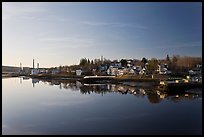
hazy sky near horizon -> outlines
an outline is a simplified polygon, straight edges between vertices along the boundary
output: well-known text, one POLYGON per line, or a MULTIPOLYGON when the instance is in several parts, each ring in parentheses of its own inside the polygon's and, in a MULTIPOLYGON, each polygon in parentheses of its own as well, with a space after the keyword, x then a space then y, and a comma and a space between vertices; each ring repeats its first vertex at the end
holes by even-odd
POLYGON ((61 3, 43 2, 20 2, 16 3, 8 2, 2 2, 2 65, 19 66, 20 62, 25 66, 32 67, 32 59, 35 59, 35 63, 40 63, 40 67, 47 67, 65 65, 78 64, 81 58, 85 57, 91 59, 99 58, 103 56, 108 59, 134 58, 139 59, 143 57, 150 59, 154 57, 159 58, 165 58, 168 53, 171 56, 177 54, 184 56, 202 56, 202 3, 200 2, 162 3, 156 2, 146 2, 142 3, 136 2, 111 3, 111 2, 104 3, 100 2, 94 3, 88 2, 82 3, 59 2, 61 3))

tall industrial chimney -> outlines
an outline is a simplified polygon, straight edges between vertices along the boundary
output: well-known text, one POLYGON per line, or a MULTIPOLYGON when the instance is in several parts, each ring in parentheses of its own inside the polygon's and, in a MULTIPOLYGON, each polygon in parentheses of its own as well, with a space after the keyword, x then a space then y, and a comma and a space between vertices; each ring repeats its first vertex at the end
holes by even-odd
POLYGON ((20 72, 22 69, 22 63, 20 63, 20 72))
POLYGON ((37 63, 37 69, 39 69, 39 63, 37 63))
POLYGON ((34 58, 33 60, 33 70, 34 68, 34 58))

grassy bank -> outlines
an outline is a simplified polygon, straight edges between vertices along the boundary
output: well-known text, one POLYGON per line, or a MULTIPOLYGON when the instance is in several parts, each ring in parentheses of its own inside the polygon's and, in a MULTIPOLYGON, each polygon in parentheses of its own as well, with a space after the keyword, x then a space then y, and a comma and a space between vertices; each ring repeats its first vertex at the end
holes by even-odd
MULTIPOLYGON (((181 77, 173 77, 168 75, 164 75, 154 74, 156 75, 151 76, 153 75, 127 75, 117 76, 113 78, 111 78, 111 80, 118 81, 128 81, 145 82, 151 82, 163 80, 170 80, 181 79, 181 77)), ((38 74, 34 75, 25 75, 32 78, 52 79, 83 79, 85 75, 78 76, 74 75, 62 74, 38 74)), ((16 77, 21 76, 16 74, 9 75, 2 74, 2 77, 16 77)), ((94 80, 96 79, 95 77, 94 80)), ((100 80, 99 78, 98 80, 100 80)))
MULTIPOLYGON (((79 76, 73 75, 57 74, 38 74, 36 75, 30 75, 29 77, 33 78, 46 79, 62 79, 60 80, 66 79, 70 79, 79 80, 83 82, 90 82, 88 83, 97 82, 102 82, 104 81, 113 83, 124 82, 152 82, 159 83, 159 81, 164 80, 170 80, 170 79, 174 80, 175 78, 168 75, 158 75, 160 74, 155 75, 151 76, 153 75, 125 75, 119 76, 112 78, 96 78, 98 77, 88 79, 84 79, 84 75, 79 76)), ((176 79, 178 79, 177 77, 176 79)))
POLYGON ((115 78, 113 79, 118 80, 128 80, 140 82, 156 82, 160 80, 166 80, 171 77, 167 75, 152 75, 154 76, 150 75, 121 75, 123 76, 118 76, 115 78))

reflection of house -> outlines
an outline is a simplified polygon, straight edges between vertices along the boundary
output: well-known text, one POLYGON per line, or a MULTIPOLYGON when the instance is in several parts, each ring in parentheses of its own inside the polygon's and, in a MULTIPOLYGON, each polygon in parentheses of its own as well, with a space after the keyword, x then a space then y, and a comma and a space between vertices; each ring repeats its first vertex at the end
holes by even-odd
POLYGON ((79 88, 83 86, 81 82, 77 81, 76 82, 76 87, 79 88))
POLYGON ((40 82, 39 81, 38 79, 32 79, 33 88, 34 86, 35 88, 35 84, 40 82))
POLYGON ((32 79, 32 83, 35 83, 33 84, 38 83, 39 83, 40 80, 38 79, 32 79))

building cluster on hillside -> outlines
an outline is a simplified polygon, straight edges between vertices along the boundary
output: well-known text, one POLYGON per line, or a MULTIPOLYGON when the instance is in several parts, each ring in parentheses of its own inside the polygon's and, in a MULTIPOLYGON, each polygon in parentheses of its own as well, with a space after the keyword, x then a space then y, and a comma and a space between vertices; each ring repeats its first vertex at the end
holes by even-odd
POLYGON ((190 76, 192 81, 201 82, 202 82, 202 65, 198 64, 194 67, 194 68, 188 71, 189 75, 190 76))
MULTIPOLYGON (((143 75, 148 74, 148 63, 145 63, 145 65, 142 65, 140 61, 131 60, 127 60, 127 63, 124 67, 120 61, 112 62, 109 64, 102 64, 91 70, 87 70, 94 74, 97 72, 95 71, 98 70, 98 73, 96 74, 103 75, 119 76, 128 74, 133 75, 143 75)), ((168 65, 166 64, 159 64, 157 70, 155 70, 155 73, 162 74, 171 74, 171 72, 168 68, 168 65)), ((88 71, 81 68, 73 71, 76 72, 76 75, 80 75, 84 73, 83 72, 88 71)))
POLYGON ((48 73, 48 69, 41 68, 39 67, 39 63, 37 63, 37 68, 35 68, 34 58, 33 61, 33 68, 31 70, 31 75, 41 74, 48 73))
MULTIPOLYGON (((80 76, 81 75, 103 75, 118 76, 127 75, 125 74, 132 75, 144 75, 149 74, 149 66, 148 62, 144 63, 140 61, 142 60, 129 59, 125 60, 125 64, 120 61, 110 61, 109 63, 103 62, 102 63, 90 68, 89 67, 85 67, 78 65, 77 66, 72 68, 68 66, 64 66, 49 68, 41 68, 39 67, 39 63, 37 63, 37 67, 35 69, 35 63, 33 58, 33 66, 30 70, 30 68, 20 67, 20 73, 23 74, 29 74, 33 75, 40 74, 54 74, 52 75, 59 74, 68 74, 80 76)), ((152 72, 151 73, 164 75, 168 75, 172 73, 167 64, 160 62, 159 61, 157 68, 152 72)), ((189 70, 189 75, 197 75, 202 74, 202 65, 198 64, 196 67, 191 70, 189 70)))

